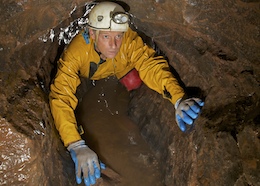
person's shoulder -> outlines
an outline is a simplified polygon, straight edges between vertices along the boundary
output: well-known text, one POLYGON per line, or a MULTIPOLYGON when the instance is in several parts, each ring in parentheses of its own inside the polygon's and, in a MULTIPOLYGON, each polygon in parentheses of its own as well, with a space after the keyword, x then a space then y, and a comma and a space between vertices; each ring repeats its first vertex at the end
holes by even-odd
POLYGON ((125 32, 126 37, 133 37, 133 38, 138 36, 137 32, 133 30, 133 29, 129 27, 126 33, 125 32))
POLYGON ((69 44, 67 48, 69 49, 67 50, 73 50, 74 52, 74 49, 78 51, 85 50, 87 50, 90 46, 91 48, 91 39, 90 39, 88 34, 87 32, 83 30, 84 31, 80 31, 72 40, 69 44))
POLYGON ((72 40, 70 44, 68 45, 80 45, 78 44, 83 45, 87 44, 87 42, 85 40, 86 36, 85 31, 80 31, 72 40))
POLYGON ((142 44, 143 46, 143 41, 141 36, 140 36, 138 32, 131 28, 129 28, 127 32, 125 34, 125 44, 132 45, 134 43, 139 43, 137 44, 141 46, 142 44))

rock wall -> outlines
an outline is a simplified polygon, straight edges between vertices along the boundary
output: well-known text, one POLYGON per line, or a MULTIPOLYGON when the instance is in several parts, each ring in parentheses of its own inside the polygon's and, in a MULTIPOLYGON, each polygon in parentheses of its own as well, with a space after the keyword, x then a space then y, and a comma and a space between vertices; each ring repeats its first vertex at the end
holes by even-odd
MULTIPOLYGON (((137 0, 125 1, 130 6, 130 12, 137 16, 134 20, 138 30, 143 32, 148 36, 147 43, 155 42, 167 57, 176 74, 187 91, 192 94, 195 89, 205 97, 205 105, 193 131, 189 133, 181 133, 175 123, 173 106, 159 95, 145 86, 132 93, 132 98, 129 106, 129 115, 140 127, 142 133, 149 143, 160 161, 162 170, 165 174, 165 185, 260 185, 260 169, 259 98, 260 94, 259 83, 259 54, 260 5, 258 0, 231 0, 201 1, 193 0, 189 1, 151 0, 143 1, 137 0)), ((73 165, 68 154, 64 148, 54 127, 47 100, 48 87, 54 72, 55 61, 63 49, 64 45, 59 45, 58 33, 83 14, 84 0, 35 0, 23 1, 13 0, 9 1, 5 0, 0 3, 0 8, 2 24, 0 31, 0 83, 1 87, 0 92, 1 139, 0 146, 1 153, 0 162, 0 185, 75 185, 73 165)))
POLYGON ((193 131, 183 135, 175 124, 174 111, 173 106, 163 99, 157 94, 145 87, 133 93, 129 112, 132 119, 139 124, 143 135, 147 139, 160 159, 165 171, 165 185, 259 185, 260 181, 259 166, 259 81, 259 22, 259 3, 251 1, 181 1, 177 2, 165 1, 151 4, 141 13, 141 19, 138 23, 138 28, 146 33, 158 44, 159 48, 165 52, 170 64, 175 68, 187 92, 193 93, 193 90, 200 89, 205 97, 205 105, 193 131))
POLYGON ((56 58, 62 49, 57 40, 52 42, 49 36, 50 31, 53 27, 58 29, 66 26, 70 24, 72 18, 70 13, 76 5, 73 1, 50 1, 40 0, 38 1, 1 1, 1 8, 0 8, 2 24, 0 34, 0 57, 1 61, 0 66, 0 83, 1 87, 0 92, 1 139, 0 146, 1 153, 0 162, 0 185, 75 185, 73 165, 70 159, 70 155, 66 151, 61 142, 54 126, 48 103, 48 87, 56 58))

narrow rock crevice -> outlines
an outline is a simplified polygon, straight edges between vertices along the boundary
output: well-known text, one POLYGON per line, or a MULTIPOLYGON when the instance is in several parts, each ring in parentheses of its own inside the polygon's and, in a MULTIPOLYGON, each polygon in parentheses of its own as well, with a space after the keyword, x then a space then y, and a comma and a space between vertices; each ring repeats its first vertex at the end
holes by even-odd
MULTIPOLYGON (((158 159, 161 170, 164 176, 162 183, 168 186, 179 185, 259 185, 260 181, 260 129, 259 100, 260 96, 259 79, 260 70, 259 63, 259 50, 260 46, 257 40, 260 14, 258 9, 259 5, 259 0, 222 0, 193 3, 182 0, 177 2, 168 0, 162 1, 152 1, 124 0, 130 9, 130 13, 134 14, 135 27, 143 37, 145 42, 155 48, 158 54, 164 56, 168 61, 174 74, 190 96, 200 96, 206 101, 199 118, 195 121, 195 127, 188 133, 182 133, 176 124, 174 106, 160 95, 145 85, 130 93, 130 100, 128 114, 140 129, 142 135, 149 145, 158 159), (184 9, 190 13, 185 15, 184 9)), ((49 87, 56 73, 56 63, 65 47, 70 40, 69 33, 75 34, 75 29, 81 28, 76 23, 84 14, 86 1, 80 0, 75 1, 69 0, 65 2, 38 0, 39 1, 2 2, 0 18, 4 21, 0 33, 0 87, 0 124, 1 138, 0 147, 1 151, 0 164, 0 185, 75 185, 74 165, 55 128, 48 102, 49 87), (62 31, 65 35, 63 40, 58 39, 62 31)), ((77 95, 80 101, 88 89, 91 82, 82 78, 82 83, 78 90, 77 95)))

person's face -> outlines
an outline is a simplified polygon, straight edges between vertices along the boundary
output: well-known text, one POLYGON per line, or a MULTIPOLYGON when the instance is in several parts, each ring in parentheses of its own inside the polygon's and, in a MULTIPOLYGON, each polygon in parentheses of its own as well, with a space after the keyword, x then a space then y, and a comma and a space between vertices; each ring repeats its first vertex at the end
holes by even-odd
POLYGON ((103 59, 110 58, 110 59, 115 57, 119 51, 121 46, 124 33, 125 32, 109 31, 99 31, 99 34, 97 38, 97 36, 93 30, 90 31, 91 38, 95 40, 96 44, 96 50, 99 52, 101 52, 101 56, 103 59))

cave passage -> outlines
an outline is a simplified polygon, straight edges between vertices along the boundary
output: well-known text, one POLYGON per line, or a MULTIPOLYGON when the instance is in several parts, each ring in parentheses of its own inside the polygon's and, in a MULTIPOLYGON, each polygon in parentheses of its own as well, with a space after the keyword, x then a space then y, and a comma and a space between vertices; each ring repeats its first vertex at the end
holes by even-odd
POLYGON ((127 110, 129 99, 129 93, 118 81, 114 76, 106 79, 93 82, 94 86, 84 96, 77 110, 77 119, 84 129, 83 139, 84 138, 89 147, 97 153, 102 162, 103 162, 110 168, 119 174, 121 178, 121 185, 134 185, 151 186, 149 185, 159 186, 163 185, 162 180, 163 176, 158 167, 157 161, 152 151, 150 150, 148 145, 142 137, 138 128, 127 116, 127 110))

